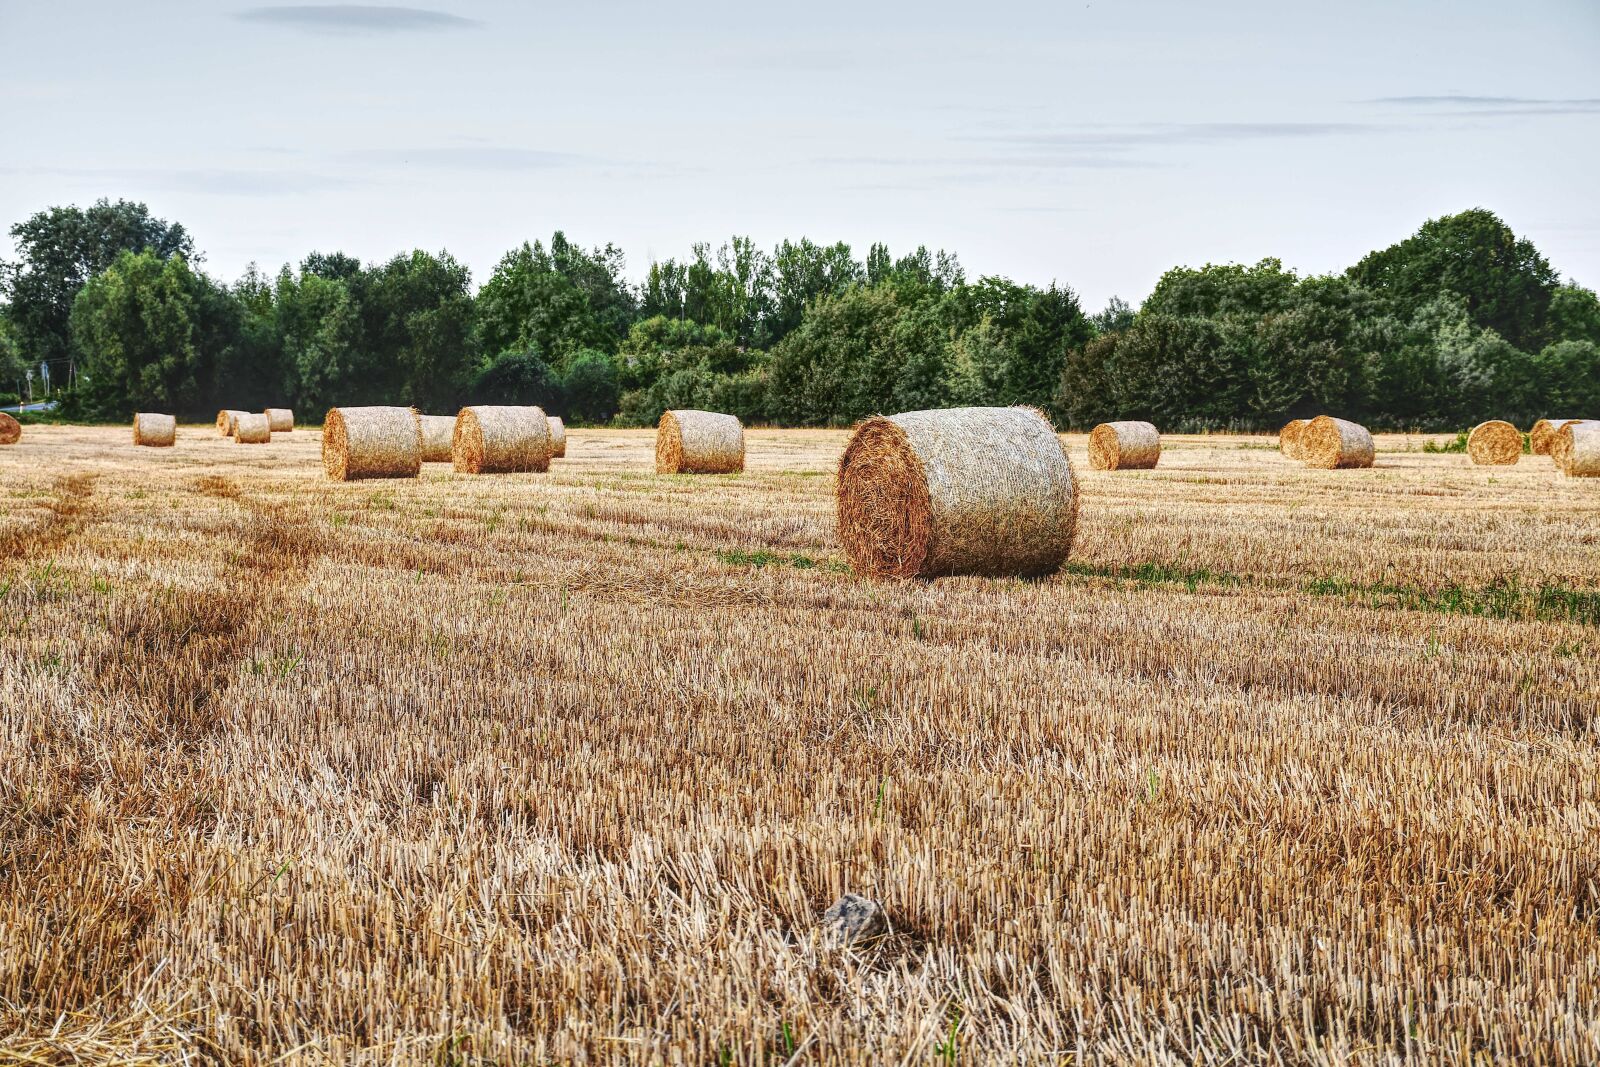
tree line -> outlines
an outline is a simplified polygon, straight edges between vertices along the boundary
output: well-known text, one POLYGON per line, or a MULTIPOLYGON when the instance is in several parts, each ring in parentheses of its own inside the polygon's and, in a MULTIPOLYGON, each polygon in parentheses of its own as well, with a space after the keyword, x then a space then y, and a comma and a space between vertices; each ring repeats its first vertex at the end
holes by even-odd
POLYGON ((342 253, 314 253, 270 276, 253 267, 232 284, 211 277, 184 226, 153 217, 143 204, 105 201, 42 211, 10 228, 19 257, 0 265, 0 392, 41 362, 73 370, 61 407, 69 417, 121 419, 138 409, 202 416, 221 407, 292 406, 314 416, 332 405, 399 404, 448 413, 463 403, 536 403, 577 422, 652 425, 667 407, 698 407, 731 412, 750 424, 845 425, 873 413, 955 405, 1032 404, 1079 429, 1107 419, 1148 419, 1169 430, 1275 427, 1288 418, 1329 411, 1387 428, 1453 429, 1491 417, 1526 423, 1547 414, 1600 412, 1600 303, 1592 291, 1563 280, 1532 244, 1481 208, 1441 218, 1340 273, 1301 277, 1277 261, 1171 269, 1137 309, 1118 299, 1091 315, 1066 286, 1033 287, 990 275, 970 280, 954 255, 922 248, 898 257, 876 244, 860 259, 846 243, 783 242, 769 251, 742 237, 655 264, 634 284, 615 245, 584 248, 558 233, 507 252, 479 289, 452 255, 417 250, 371 265, 342 253))

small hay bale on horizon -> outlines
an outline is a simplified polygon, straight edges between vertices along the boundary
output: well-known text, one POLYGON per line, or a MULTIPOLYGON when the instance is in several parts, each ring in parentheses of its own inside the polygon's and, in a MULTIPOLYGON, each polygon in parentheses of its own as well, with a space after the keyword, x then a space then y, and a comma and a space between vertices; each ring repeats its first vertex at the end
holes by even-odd
POLYGON ((1075 534, 1079 497, 1071 461, 1048 419, 1034 408, 948 408, 873 417, 858 424, 841 458, 837 486, 837 516, 840 541, 855 571, 869 576, 907 578, 949 575, 1030 576, 1056 572, 1069 555, 1075 534))
POLYGON ((235 424, 238 417, 248 413, 237 409, 224 409, 218 412, 216 423, 219 435, 230 438, 235 432, 235 424))
POLYGON ((656 447, 656 473, 661 474, 719 474, 742 473, 745 465, 745 451, 743 427, 737 417, 727 414, 689 409, 675 409, 664 412, 658 424, 656 447))
POLYGON ((1566 422, 1555 435, 1551 449, 1551 455, 1557 467, 1568 477, 1600 477, 1600 420, 1580 420, 1566 422))
POLYGON ((452 459, 455 472, 473 474, 547 472, 550 464, 551 444, 549 421, 542 409, 536 406, 480 406, 465 407, 460 410, 453 433, 452 459))
POLYGON ((447 463, 452 462, 453 442, 457 416, 427 415, 418 413, 417 417, 421 442, 421 459, 423 463, 438 462, 447 463))
POLYGON ((294 417, 292 409, 282 408, 265 408, 263 414, 267 417, 271 433, 292 432, 294 428, 294 417))
POLYGON ((1096 470, 1152 469, 1157 466, 1161 450, 1160 433, 1152 423, 1140 421, 1121 421, 1099 424, 1090 432, 1088 451, 1091 467, 1096 470))
POLYGON ((154 447, 169 447, 175 444, 176 423, 175 416, 168 414, 140 412, 135 414, 133 421, 133 441, 135 445, 154 447))
POLYGON ((369 478, 396 478, 417 477, 421 467, 421 435, 416 414, 409 408, 381 406, 331 408, 325 417, 322 441, 322 460, 325 472, 332 480, 345 481, 369 478))
POLYGON ((1523 437, 1513 424, 1502 420, 1489 420, 1476 425, 1468 435, 1467 452, 1473 463, 1479 465, 1512 465, 1517 463, 1522 453, 1523 437))
POLYGON ((563 419, 558 416, 549 416, 549 427, 551 439, 551 457, 556 458, 561 458, 566 456, 567 439, 566 430, 563 419))
POLYGON ((1300 445, 1303 460, 1308 467, 1323 469, 1371 468, 1375 457, 1375 446, 1370 432, 1359 424, 1323 414, 1310 421, 1301 434, 1300 445))
POLYGON ((1302 447, 1301 443, 1304 431, 1311 420, 1305 419, 1293 419, 1281 428, 1279 436, 1279 447, 1280 453, 1291 459, 1299 460, 1303 459, 1302 447))
POLYGON ((0 412, 0 445, 8 445, 17 443, 20 439, 22 431, 20 422, 9 414, 4 412, 0 412))
POLYGON ((269 443, 271 438, 270 422, 265 414, 242 413, 233 421, 234 440, 239 444, 260 444, 269 443))
POLYGON ((1562 418, 1554 419, 1544 418, 1535 422, 1530 429, 1529 440, 1532 453, 1538 455, 1550 455, 1556 434, 1567 424, 1586 420, 1574 418, 1562 418))

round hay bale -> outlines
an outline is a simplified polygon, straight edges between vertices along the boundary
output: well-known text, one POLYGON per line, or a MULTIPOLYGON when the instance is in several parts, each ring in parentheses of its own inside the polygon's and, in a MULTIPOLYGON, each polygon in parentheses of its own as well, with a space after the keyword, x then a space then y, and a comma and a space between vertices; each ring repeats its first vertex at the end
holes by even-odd
POLYGON ((658 474, 696 473, 701 474, 741 473, 744 469, 744 440, 742 424, 732 415, 688 409, 666 411, 659 420, 656 447, 656 470, 658 474))
POLYGON ((1467 452, 1473 463, 1480 465, 1511 465, 1517 463, 1522 453, 1523 437, 1514 425, 1502 420, 1491 420, 1479 424, 1470 431, 1467 444, 1467 452))
POLYGON ((136 413, 133 422, 133 442, 137 445, 156 447, 168 447, 174 445, 176 421, 174 416, 168 414, 150 413, 136 413))
POLYGON ((325 471, 331 479, 341 481, 369 478, 417 477, 421 464, 421 436, 416 415, 410 408, 374 406, 330 409, 325 417, 322 441, 322 460, 325 471))
POLYGON ((1570 423, 1585 421, 1580 419, 1540 419, 1532 425, 1530 432, 1530 444, 1532 453, 1538 455, 1550 455, 1556 435, 1562 427, 1570 423))
POLYGON ((0 445, 7 445, 14 444, 21 438, 21 424, 8 413, 0 412, 0 445))
POLYGON ((550 416, 549 421, 549 426, 551 441, 551 455, 555 458, 565 457, 566 451, 566 431, 562 417, 550 416))
POLYGON ((457 420, 456 416, 422 415, 418 414, 418 419, 421 442, 421 461, 425 463, 434 462, 452 462, 454 432, 457 420))
POLYGON ((1558 468, 1568 477, 1600 477, 1600 421, 1592 420, 1567 421, 1554 436, 1551 448, 1551 455, 1558 468))
POLYGON ((1325 415, 1312 419, 1301 433, 1300 441, 1301 457, 1307 466, 1320 469, 1363 468, 1372 466, 1375 454, 1374 442, 1368 429, 1355 423, 1325 415))
POLYGON ((837 494, 839 540, 857 573, 902 578, 960 574, 1033 576, 1056 571, 1068 556, 1074 537, 1079 499, 1072 464, 1047 418, 1033 408, 936 409, 867 419, 858 425, 840 461, 837 494))
POLYGON ((1310 420, 1304 419, 1293 419, 1281 428, 1279 438, 1280 453, 1289 458, 1297 460, 1303 459, 1301 448, 1301 441, 1304 431, 1310 420))
POLYGON ((453 435, 452 459, 456 472, 475 474, 498 473, 544 472, 549 470, 551 447, 549 422, 542 409, 535 406, 473 406, 462 408, 457 417, 453 435))
POLYGON ((1152 469, 1157 466, 1161 449, 1159 432, 1152 423, 1136 421, 1101 423, 1091 431, 1088 448, 1091 467, 1096 470, 1152 469))
POLYGON ((217 428, 220 436, 231 437, 235 432, 235 422, 239 416, 248 413, 237 409, 224 409, 217 414, 217 428))
POLYGON ((266 408, 263 413, 269 421, 269 428, 272 433, 292 432, 294 428, 294 418, 292 409, 282 408, 266 408))
POLYGON ((269 443, 271 438, 270 422, 265 414, 242 413, 233 421, 234 440, 240 444, 269 443))

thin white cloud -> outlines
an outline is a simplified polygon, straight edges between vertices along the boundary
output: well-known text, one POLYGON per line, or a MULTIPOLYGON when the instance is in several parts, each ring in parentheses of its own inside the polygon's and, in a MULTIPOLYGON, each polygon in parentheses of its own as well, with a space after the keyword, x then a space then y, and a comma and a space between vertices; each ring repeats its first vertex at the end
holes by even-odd
POLYGON ((402 32, 427 32, 466 29, 481 25, 478 21, 435 10, 399 6, 340 4, 336 5, 277 5, 248 8, 236 13, 235 17, 243 21, 281 26, 320 34, 382 34, 402 32))

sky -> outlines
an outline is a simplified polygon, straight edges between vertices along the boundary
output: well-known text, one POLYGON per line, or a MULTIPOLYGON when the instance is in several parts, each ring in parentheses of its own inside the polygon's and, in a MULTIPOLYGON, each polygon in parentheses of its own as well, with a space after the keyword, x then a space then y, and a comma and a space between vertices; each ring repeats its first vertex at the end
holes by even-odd
POLYGON ((768 249, 784 238, 887 244, 897 255, 923 244, 956 252, 969 273, 1071 286, 1093 311, 1115 294, 1137 304, 1169 267, 1277 258, 1306 274, 1339 270, 1443 214, 1485 206, 1533 241, 1566 278, 1600 287, 1600 1, 1281 3, 812 0, 802 5, 596 0, 574 3, 426 0, 427 6, 282 5, 174 0, 0 0, 0 222, 6 227, 47 206, 126 197, 188 227, 212 275, 232 281, 253 262, 269 273, 318 249, 379 261, 413 248, 452 252, 482 284, 505 251, 560 229, 580 245, 617 244, 635 280, 656 260, 689 255, 692 243, 746 234, 768 249))

